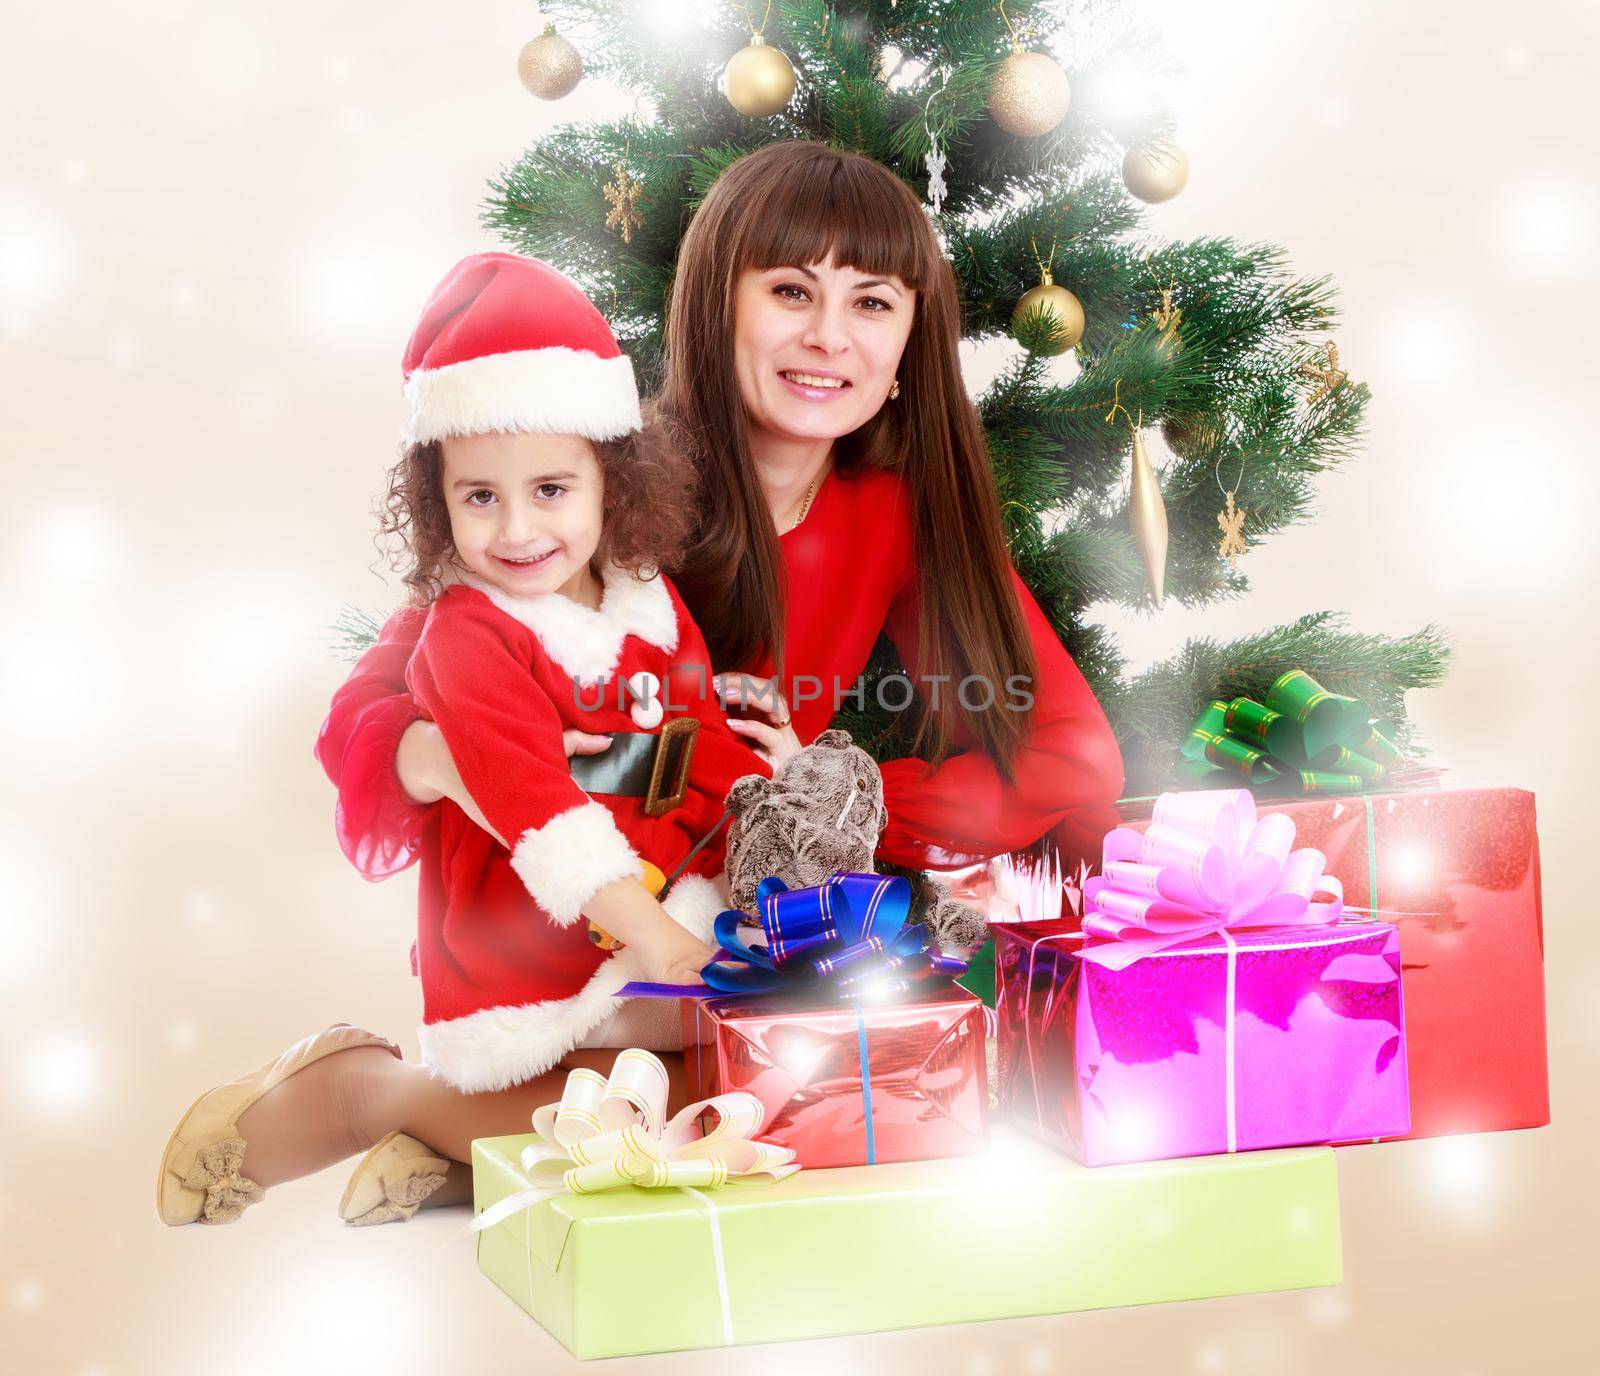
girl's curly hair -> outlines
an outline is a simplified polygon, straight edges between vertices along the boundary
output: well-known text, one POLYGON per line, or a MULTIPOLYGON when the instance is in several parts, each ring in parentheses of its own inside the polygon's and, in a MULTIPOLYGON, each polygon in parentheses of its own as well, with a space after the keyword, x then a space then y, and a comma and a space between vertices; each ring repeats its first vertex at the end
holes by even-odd
MULTIPOLYGON (((692 466, 666 425, 647 412, 645 428, 620 439, 590 442, 603 474, 602 535, 592 563, 597 573, 610 560, 641 577, 674 564, 689 535, 693 521, 695 476, 692 466)), ((456 556, 442 481, 442 449, 439 442, 407 445, 387 476, 387 490, 377 506, 380 542, 388 542, 391 567, 400 573, 414 607, 427 607, 442 588, 442 572, 456 556)))

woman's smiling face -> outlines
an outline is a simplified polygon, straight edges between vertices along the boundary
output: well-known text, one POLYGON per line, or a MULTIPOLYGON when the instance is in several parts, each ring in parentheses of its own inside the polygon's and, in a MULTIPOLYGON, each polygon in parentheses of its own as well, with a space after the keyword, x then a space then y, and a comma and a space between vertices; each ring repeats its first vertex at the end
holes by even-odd
POLYGON ((858 429, 882 408, 893 383, 912 327, 916 293, 896 277, 874 276, 830 259, 808 265, 745 270, 736 281, 734 293, 734 372, 752 433, 792 441, 837 439, 858 429))

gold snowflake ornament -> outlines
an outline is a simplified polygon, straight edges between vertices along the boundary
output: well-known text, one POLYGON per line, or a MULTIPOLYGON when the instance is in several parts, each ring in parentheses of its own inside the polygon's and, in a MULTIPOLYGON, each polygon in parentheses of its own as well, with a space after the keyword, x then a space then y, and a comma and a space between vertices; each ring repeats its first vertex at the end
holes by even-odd
POLYGON ((1242 530, 1248 511, 1235 505, 1235 493, 1229 490, 1225 495, 1225 509, 1217 515, 1217 522, 1223 533, 1219 548, 1219 556, 1227 559, 1233 571, 1237 571, 1238 560, 1246 551, 1247 547, 1242 535, 1242 530))
POLYGON ((1336 344, 1329 342, 1326 346, 1324 362, 1320 366, 1309 362, 1301 366, 1301 373, 1318 383, 1308 397, 1308 403, 1314 405, 1329 395, 1348 380, 1348 374, 1339 366, 1339 352, 1336 344))
POLYGON ((633 228, 643 226, 644 221, 638 210, 638 203, 641 189, 638 183, 631 178, 623 161, 617 160, 615 178, 603 188, 603 195, 612 208, 606 216, 605 229, 619 231, 624 243, 631 243, 633 228))

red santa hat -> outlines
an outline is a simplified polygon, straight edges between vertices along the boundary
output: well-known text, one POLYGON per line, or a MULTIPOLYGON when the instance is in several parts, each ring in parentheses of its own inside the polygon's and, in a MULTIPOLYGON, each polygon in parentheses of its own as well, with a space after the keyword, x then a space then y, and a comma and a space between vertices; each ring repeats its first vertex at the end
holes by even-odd
POLYGON ((453 436, 514 431, 577 434, 596 441, 617 438, 641 428, 640 406, 631 362, 620 350, 609 325, 576 284, 543 261, 497 252, 472 255, 456 265, 432 293, 404 354, 403 371, 409 414, 404 436, 409 443, 425 443, 453 436))

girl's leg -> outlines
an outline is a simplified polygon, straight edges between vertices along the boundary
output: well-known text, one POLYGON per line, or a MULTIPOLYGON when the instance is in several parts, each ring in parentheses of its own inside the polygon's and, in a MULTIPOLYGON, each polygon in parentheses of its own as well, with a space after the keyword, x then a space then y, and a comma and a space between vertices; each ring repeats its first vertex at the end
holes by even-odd
MULTIPOLYGON (((239 1118, 238 1131, 248 1146, 241 1174, 265 1187, 318 1171, 371 1147, 390 1131, 401 1130, 451 1160, 468 1164, 472 1139, 528 1132, 534 1108, 559 1100, 568 1069, 584 1065, 605 1074, 616 1057, 615 1049, 571 1052, 562 1065, 535 1079, 502 1091, 470 1094, 456 1089, 418 1064, 399 1061, 381 1047, 360 1047, 327 1056, 292 1076, 255 1103, 239 1118)), ((669 1073, 669 1113, 686 1101, 681 1053, 661 1052, 669 1073)), ((458 1178, 449 1196, 464 1198, 458 1178)), ((451 1171, 452 1179, 468 1173, 451 1171)))

